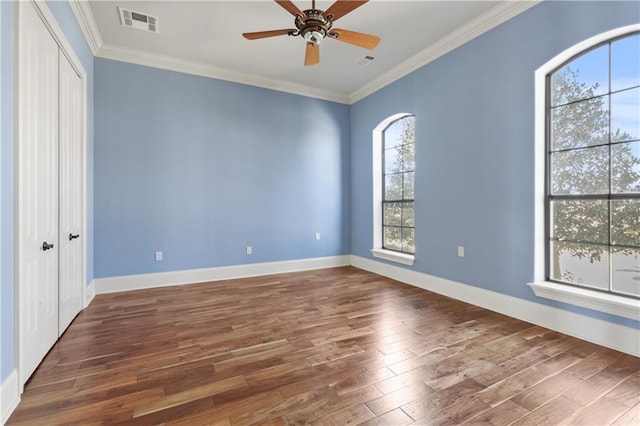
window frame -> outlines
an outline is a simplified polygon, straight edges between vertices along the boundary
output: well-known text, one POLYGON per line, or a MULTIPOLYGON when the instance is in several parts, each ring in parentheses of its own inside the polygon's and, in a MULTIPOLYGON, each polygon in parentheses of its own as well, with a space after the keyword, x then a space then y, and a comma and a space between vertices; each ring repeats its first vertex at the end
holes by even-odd
MULTIPOLYGON (((370 251, 374 257, 410 266, 414 264, 415 260, 415 253, 411 254, 383 248, 383 226, 384 180, 384 132, 390 125, 399 120, 408 117, 416 117, 411 113, 399 113, 390 116, 380 122, 374 129, 372 133, 372 156, 373 164, 372 171, 373 203, 372 207, 373 213, 373 247, 370 251)), ((414 243, 415 241, 415 214, 414 216, 414 243)), ((415 194, 413 201, 415 213, 415 194)), ((415 193, 415 183, 414 185, 414 195, 415 193)))
POLYGON ((548 280, 547 268, 549 244, 547 223, 548 207, 547 199, 548 171, 547 133, 549 129, 547 111, 550 89, 547 83, 548 76, 576 57, 598 46, 640 31, 640 24, 634 24, 602 33, 581 42, 560 53, 536 70, 535 75, 535 167, 534 184, 535 208, 534 249, 534 280, 528 284, 537 296, 635 320, 640 320, 640 300, 630 296, 625 296, 548 280))

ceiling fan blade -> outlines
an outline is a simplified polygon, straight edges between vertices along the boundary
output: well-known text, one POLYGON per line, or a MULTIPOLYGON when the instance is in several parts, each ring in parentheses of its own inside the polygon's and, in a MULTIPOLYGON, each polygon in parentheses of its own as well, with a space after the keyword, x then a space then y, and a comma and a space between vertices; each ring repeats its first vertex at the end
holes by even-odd
POLYGON ((319 46, 320 45, 308 42, 306 48, 305 59, 304 66, 310 66, 315 65, 319 63, 319 46))
POLYGON ((331 29, 330 36, 335 39, 341 41, 361 47, 368 49, 373 49, 377 46, 381 39, 377 36, 348 30, 340 29, 331 29))
POLYGON ((243 33, 243 36, 247 39, 252 40, 289 34, 289 33, 297 31, 294 29, 281 29, 277 30, 261 31, 257 32, 243 33))
POLYGON ((289 0, 275 0, 279 5, 285 9, 290 13, 295 16, 298 15, 304 16, 303 12, 293 3, 289 0))
POLYGON ((325 17, 331 15, 333 15, 332 21, 335 21, 340 18, 349 13, 360 6, 368 2, 368 0, 338 0, 326 10, 324 14, 325 17))

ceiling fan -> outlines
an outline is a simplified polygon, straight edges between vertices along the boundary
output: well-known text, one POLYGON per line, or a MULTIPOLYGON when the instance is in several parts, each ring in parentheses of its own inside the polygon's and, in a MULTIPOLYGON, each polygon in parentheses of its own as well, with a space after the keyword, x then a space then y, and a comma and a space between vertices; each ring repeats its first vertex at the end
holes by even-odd
POLYGON ((252 40, 282 35, 301 36, 306 40, 305 66, 315 65, 319 63, 319 44, 326 37, 331 38, 368 49, 374 49, 380 41, 380 37, 344 29, 332 28, 334 22, 360 6, 368 2, 368 0, 338 0, 325 11, 316 9, 316 1, 312 0, 312 8, 302 11, 290 0, 275 0, 279 5, 295 16, 295 29, 284 29, 244 33, 243 36, 247 39, 252 40))

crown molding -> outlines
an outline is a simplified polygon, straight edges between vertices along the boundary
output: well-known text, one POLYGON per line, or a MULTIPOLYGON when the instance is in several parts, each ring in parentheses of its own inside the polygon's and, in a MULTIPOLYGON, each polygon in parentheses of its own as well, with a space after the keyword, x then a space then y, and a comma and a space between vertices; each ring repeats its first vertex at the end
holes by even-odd
POLYGON ((103 41, 88 1, 74 0, 69 0, 69 4, 74 14, 82 32, 94 56, 98 50, 103 44, 103 41))
POLYGON ((370 95, 486 32, 505 22, 541 2, 543 0, 506 0, 440 40, 359 89, 349 94, 315 88, 310 86, 295 84, 280 80, 267 78, 211 66, 201 63, 104 44, 88 2, 84 0, 68 0, 83 33, 94 55, 98 57, 217 79, 336 102, 350 105, 370 95))
POLYGON ((105 44, 96 52, 97 57, 142 65, 211 78, 259 87, 284 92, 346 104, 350 101, 348 95, 338 92, 324 90, 308 86, 289 83, 284 81, 257 76, 211 66, 196 62, 179 59, 174 57, 155 54, 105 44))
POLYGON ((509 0, 502 2, 455 31, 444 37, 437 42, 400 64, 391 70, 350 94, 348 103, 352 104, 368 96, 442 56, 525 11, 541 2, 543 0, 509 0))

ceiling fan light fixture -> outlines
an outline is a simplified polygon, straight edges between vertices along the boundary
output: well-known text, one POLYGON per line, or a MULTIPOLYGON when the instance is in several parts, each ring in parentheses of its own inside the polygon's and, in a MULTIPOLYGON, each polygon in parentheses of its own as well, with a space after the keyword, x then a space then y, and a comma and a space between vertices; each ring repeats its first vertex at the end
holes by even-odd
POLYGON ((316 45, 320 44, 320 43, 324 37, 324 34, 318 31, 312 30, 314 31, 308 31, 303 34, 304 39, 308 42, 313 44, 316 45))
POLYGON ((344 16, 370 0, 337 0, 325 11, 316 8, 316 1, 312 0, 311 9, 301 10, 290 0, 276 0, 274 1, 295 17, 294 22, 296 29, 283 29, 243 33, 246 39, 253 40, 283 35, 300 36, 306 41, 305 66, 315 65, 319 63, 319 45, 325 37, 329 37, 349 44, 368 49, 374 49, 380 41, 380 37, 372 35, 344 29, 332 29, 334 21, 344 16))

